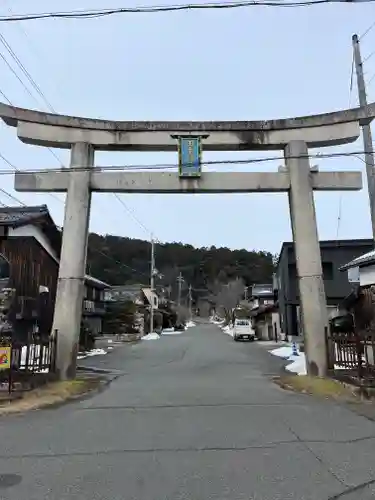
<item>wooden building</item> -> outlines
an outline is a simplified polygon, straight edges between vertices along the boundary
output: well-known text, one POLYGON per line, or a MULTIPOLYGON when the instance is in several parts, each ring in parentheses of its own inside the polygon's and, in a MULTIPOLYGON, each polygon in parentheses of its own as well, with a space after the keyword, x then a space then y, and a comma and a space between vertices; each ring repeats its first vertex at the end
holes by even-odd
MULTIPOLYGON (((51 332, 57 283, 62 233, 53 222, 46 205, 38 206, 12 207, 0 208, 0 251, 8 260, 10 264, 10 278, 9 287, 16 289, 14 302, 11 312, 11 317, 15 326, 15 335, 21 338, 37 328, 41 334, 47 335, 51 332)), ((106 283, 89 276, 85 276, 85 297, 83 305, 83 313, 96 334, 101 330, 101 321, 105 313, 104 300, 104 292, 110 287, 106 283)))

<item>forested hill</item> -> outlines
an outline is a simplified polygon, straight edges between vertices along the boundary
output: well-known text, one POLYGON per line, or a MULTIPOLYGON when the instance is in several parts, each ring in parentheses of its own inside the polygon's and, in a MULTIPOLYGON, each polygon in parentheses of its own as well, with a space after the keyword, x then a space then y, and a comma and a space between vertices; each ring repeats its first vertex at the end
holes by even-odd
MULTIPOLYGON (((246 286, 255 283, 266 283, 272 280, 273 267, 272 254, 268 252, 259 252, 243 250, 231 250, 227 248, 196 248, 192 246, 179 243, 155 244, 155 265, 159 272, 163 274, 164 285, 173 285, 176 281, 179 272, 181 271, 186 282, 190 284, 195 288, 203 288, 216 280, 225 283, 237 277, 242 278, 246 286)), ((110 284, 117 285, 136 283, 148 283, 150 270, 150 242, 141 240, 109 235, 103 236, 92 233, 89 235, 88 258, 88 270, 89 274, 110 284)))

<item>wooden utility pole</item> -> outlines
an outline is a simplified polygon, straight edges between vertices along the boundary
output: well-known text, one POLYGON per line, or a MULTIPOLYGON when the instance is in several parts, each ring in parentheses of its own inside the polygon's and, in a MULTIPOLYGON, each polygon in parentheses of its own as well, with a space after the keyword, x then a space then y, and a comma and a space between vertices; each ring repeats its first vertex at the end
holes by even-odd
POLYGON ((181 270, 177 279, 178 283, 178 306, 182 305, 181 304, 181 297, 182 283, 184 280, 182 276, 181 270))
MULTIPOLYGON (((370 123, 367 119, 361 125, 362 131, 364 151, 368 188, 368 193, 370 205, 371 219, 373 239, 375 240, 375 197, 374 156, 370 123)), ((357 80, 358 93, 359 103, 361 107, 367 107, 367 100, 366 89, 363 70, 363 64, 360 51, 359 38, 355 33, 352 37, 353 52, 353 56, 357 80)))
POLYGON ((189 297, 188 295, 189 301, 189 318, 191 322, 192 320, 192 287, 193 286, 189 285, 189 297))
POLYGON ((155 247, 153 235, 151 235, 151 257, 150 278, 151 299, 150 318, 150 333, 152 333, 154 328, 154 292, 155 286, 154 286, 155 264, 155 247))

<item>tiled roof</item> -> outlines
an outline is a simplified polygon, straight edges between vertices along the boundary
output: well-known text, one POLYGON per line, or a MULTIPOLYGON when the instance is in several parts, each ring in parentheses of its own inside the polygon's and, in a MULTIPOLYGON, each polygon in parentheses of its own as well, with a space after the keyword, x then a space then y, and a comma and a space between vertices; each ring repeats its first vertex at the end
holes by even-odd
MULTIPOLYGON (((47 205, 39 205, 41 206, 1 207, 0 210, 0 226, 9 226, 13 227, 22 226, 38 219, 43 218, 44 228, 47 233, 48 230, 48 236, 57 253, 59 253, 61 245, 61 231, 54 223, 50 216, 47 205)), ((109 288, 110 285, 89 275, 85 275, 85 280, 92 285, 101 288, 109 288)))
POLYGON ((85 280, 87 283, 91 283, 94 286, 101 288, 111 288, 111 285, 108 284, 100 280, 89 275, 85 275, 85 280))
POLYGON ((340 268, 339 270, 342 271, 355 267, 361 267, 375 263, 375 250, 373 250, 365 254, 354 259, 340 268))
POLYGON ((48 209, 46 205, 42 205, 40 206, 32 206, 10 207, 4 207, 0 208, 0 225, 9 225, 13 227, 26 224, 30 221, 38 218, 45 215, 49 215, 48 209))

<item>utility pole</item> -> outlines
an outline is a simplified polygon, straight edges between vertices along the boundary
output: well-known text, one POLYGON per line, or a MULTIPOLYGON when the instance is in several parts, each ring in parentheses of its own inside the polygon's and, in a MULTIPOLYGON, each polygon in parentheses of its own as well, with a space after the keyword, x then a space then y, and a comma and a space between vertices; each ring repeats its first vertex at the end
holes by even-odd
POLYGON ((182 283, 184 280, 182 276, 181 270, 177 279, 178 283, 178 306, 180 306, 181 302, 181 295, 182 283))
POLYGON ((189 316, 190 321, 192 321, 192 287, 193 286, 189 285, 189 316))
POLYGON ((154 286, 155 264, 155 248, 153 235, 151 235, 151 257, 150 278, 151 299, 150 318, 150 333, 152 333, 154 328, 154 286))
MULTIPOLYGON (((365 161, 368 186, 368 192, 370 205, 371 219, 373 239, 375 240, 375 200, 374 153, 373 149, 371 128, 369 123, 366 119, 365 123, 361 124, 363 140, 365 161)), ((367 99, 365 83, 363 71, 363 64, 361 56, 358 36, 355 33, 352 37, 353 55, 357 79, 358 95, 360 107, 367 107, 367 99)))

